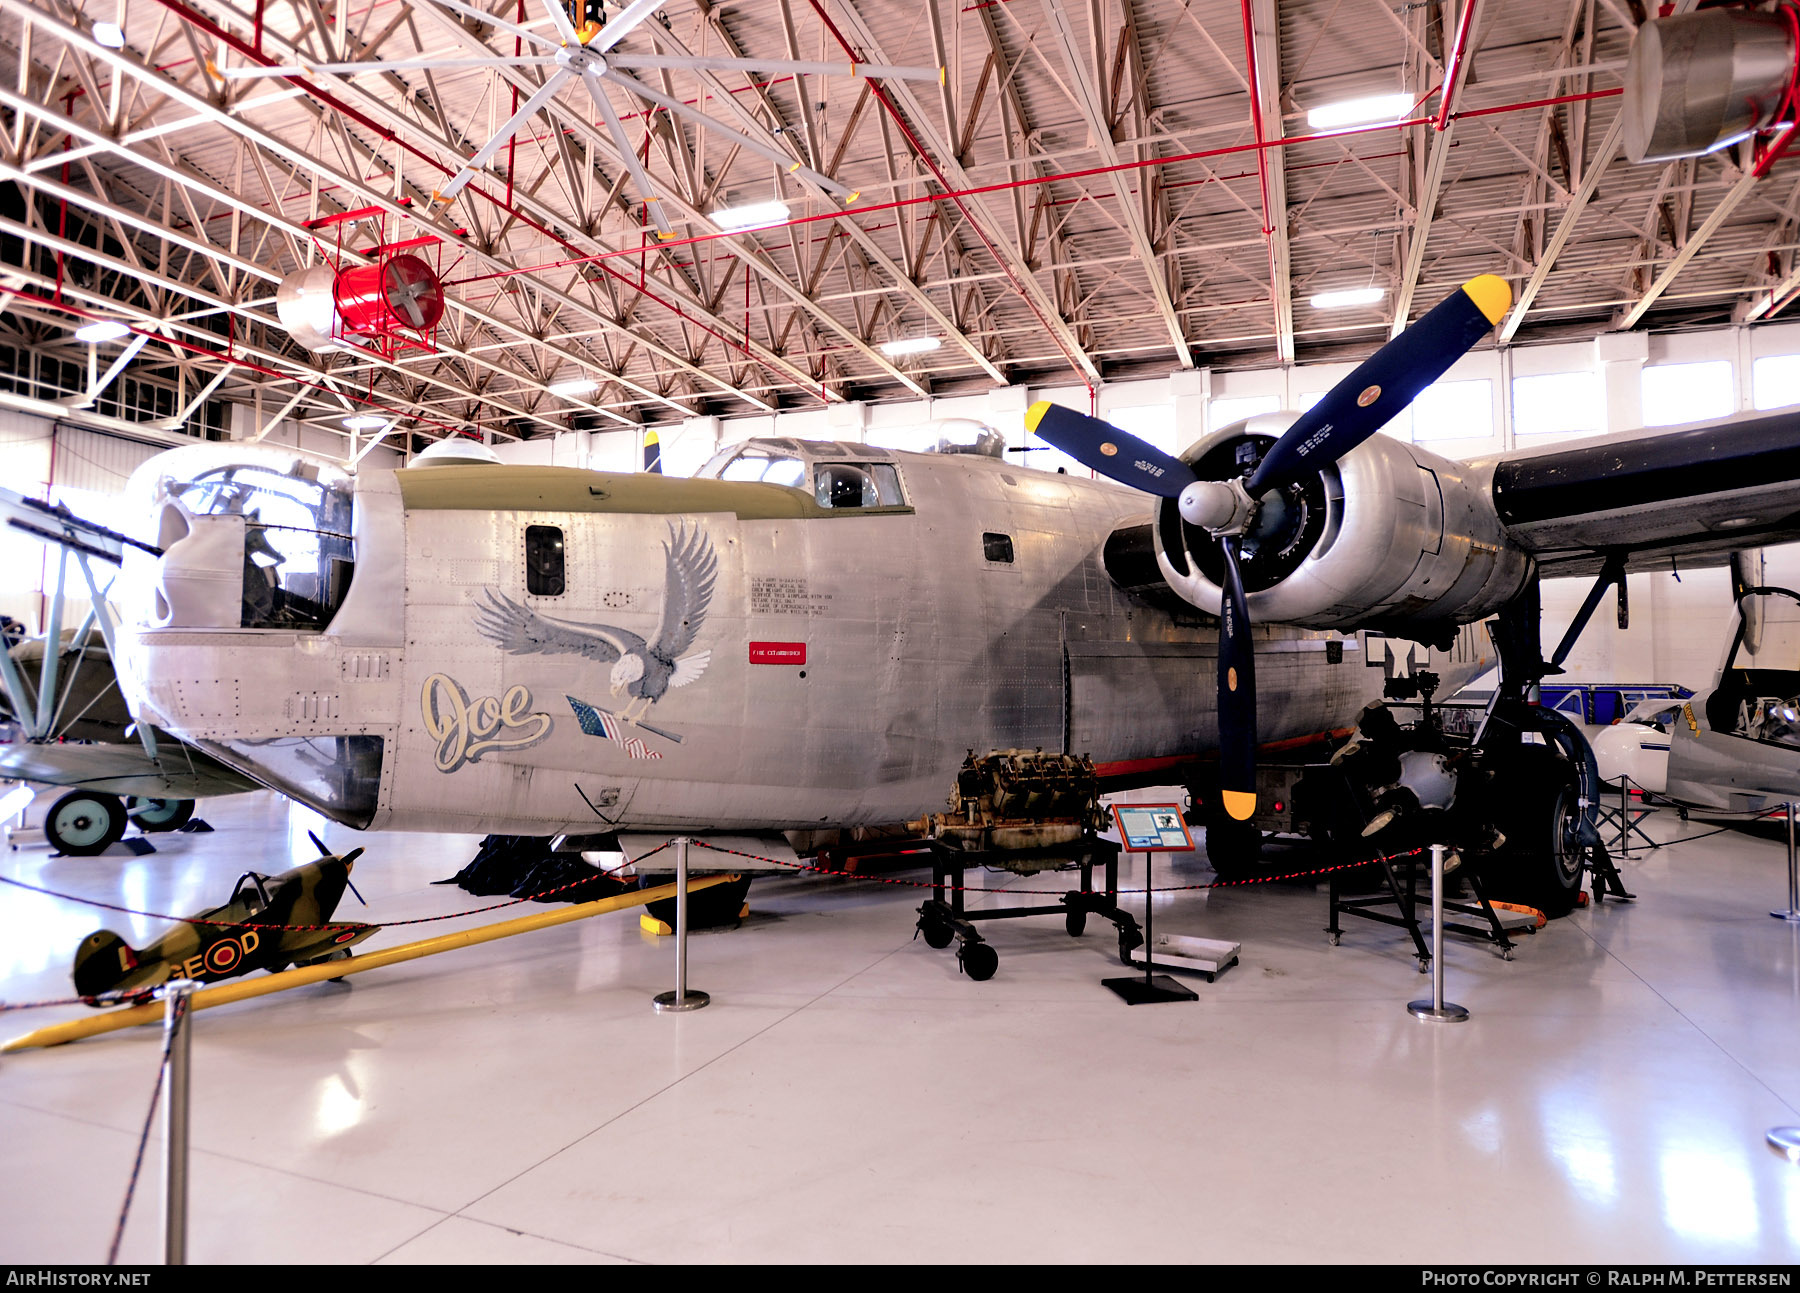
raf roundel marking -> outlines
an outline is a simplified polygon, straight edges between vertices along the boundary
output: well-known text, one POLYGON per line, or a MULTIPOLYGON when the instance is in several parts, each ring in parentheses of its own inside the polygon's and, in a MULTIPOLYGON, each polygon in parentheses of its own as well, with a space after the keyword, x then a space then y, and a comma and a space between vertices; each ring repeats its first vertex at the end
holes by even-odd
POLYGON ((204 962, 207 969, 216 974, 224 974, 233 968, 241 957, 241 948, 235 939, 228 937, 210 947, 205 955, 204 962))

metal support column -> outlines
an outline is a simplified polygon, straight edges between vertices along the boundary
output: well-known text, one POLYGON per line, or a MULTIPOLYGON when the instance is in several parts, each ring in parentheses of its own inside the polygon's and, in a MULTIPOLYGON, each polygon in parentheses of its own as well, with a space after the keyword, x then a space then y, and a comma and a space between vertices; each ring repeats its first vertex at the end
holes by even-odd
POLYGON ((1787 909, 1770 912, 1771 916, 1793 923, 1800 923, 1800 864, 1797 860, 1796 843, 1796 804, 1790 800, 1785 807, 1787 859, 1788 903, 1787 909))
POLYGON ((653 1008, 659 1012, 680 1012, 698 1009, 710 1004, 710 995, 702 991, 690 990, 687 985, 687 944, 689 919, 688 864, 690 840, 684 836, 673 840, 677 861, 676 928, 676 983, 673 991, 659 994, 653 999, 653 1008))
POLYGON ((176 980, 164 986, 165 1018, 164 1191, 164 1264, 173 1266, 186 1265, 191 1034, 189 1023, 191 994, 199 984, 189 980, 176 980))
POLYGON ((1469 1011, 1462 1006, 1444 1001, 1444 975, 1442 951, 1444 924, 1444 864, 1445 846, 1436 843, 1432 847, 1432 901, 1433 921, 1431 961, 1433 992, 1431 1000, 1416 1000, 1409 1003, 1408 1011, 1421 1020, 1443 1022, 1459 1022, 1469 1019, 1469 1011))

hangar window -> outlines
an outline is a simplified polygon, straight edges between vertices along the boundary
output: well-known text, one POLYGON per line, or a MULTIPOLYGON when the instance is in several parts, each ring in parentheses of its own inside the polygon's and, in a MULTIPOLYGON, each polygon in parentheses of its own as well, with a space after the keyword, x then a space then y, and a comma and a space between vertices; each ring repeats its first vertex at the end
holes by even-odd
POLYGON ((1493 405, 1493 384, 1488 378, 1461 381, 1437 382, 1425 388, 1413 402, 1413 439, 1417 442, 1456 439, 1491 439, 1494 434, 1493 405))
POLYGON ((558 526, 531 525, 526 527, 526 571, 527 593, 539 596, 561 596, 565 590, 565 548, 563 532, 558 526))
POLYGON ((1645 426, 1670 426, 1728 416, 1738 409, 1732 363, 1726 359, 1707 362, 1645 366, 1641 372, 1641 393, 1645 426))
POLYGON ((1752 363, 1752 386, 1755 408, 1759 410, 1773 409, 1800 404, 1800 354, 1757 357, 1752 363))
POLYGON ((1591 370, 1517 377, 1512 384, 1514 436, 1518 440, 1543 440, 1597 433, 1604 429, 1604 400, 1600 375, 1591 370))
POLYGON ((1207 414, 1208 429, 1212 431, 1253 416, 1278 411, 1281 405, 1281 397, 1274 395, 1237 398, 1215 398, 1208 401, 1207 414))

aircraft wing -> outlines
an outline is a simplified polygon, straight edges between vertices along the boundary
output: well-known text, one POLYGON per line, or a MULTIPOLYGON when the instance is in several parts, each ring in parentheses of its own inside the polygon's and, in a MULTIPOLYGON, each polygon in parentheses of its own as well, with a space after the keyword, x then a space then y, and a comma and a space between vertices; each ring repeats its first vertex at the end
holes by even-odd
POLYGON ((1724 564, 1730 551, 1800 540, 1800 408, 1647 434, 1640 431, 1494 459, 1493 499, 1509 535, 1535 557, 1546 576, 1596 574, 1609 554, 1625 553, 1628 570, 1665 570, 1724 564))
POLYGON ((22 744, 0 747, 0 778, 21 780, 45 785, 77 787, 119 795, 152 798, 199 799, 259 789, 259 785, 201 752, 182 746, 165 736, 160 769, 137 744, 22 744))

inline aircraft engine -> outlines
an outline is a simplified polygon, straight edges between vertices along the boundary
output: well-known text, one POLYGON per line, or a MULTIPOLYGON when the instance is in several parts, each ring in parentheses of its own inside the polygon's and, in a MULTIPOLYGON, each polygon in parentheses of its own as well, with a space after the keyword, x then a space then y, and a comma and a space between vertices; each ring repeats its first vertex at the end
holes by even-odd
MULTIPOLYGON (((1240 541, 1239 566, 1251 620, 1325 629, 1371 628, 1430 643, 1448 639, 1456 627, 1496 611, 1524 588, 1531 560, 1506 534, 1491 499, 1488 473, 1378 434, 1267 496, 1240 541)), ((1219 545, 1206 530, 1182 520, 1176 499, 1159 504, 1153 538, 1155 557, 1164 582, 1186 601, 1214 615, 1221 613, 1224 570, 1219 545)), ((1298 415, 1293 413, 1260 417, 1226 428, 1192 447, 1183 459, 1202 480, 1229 480, 1253 469, 1298 415)))

